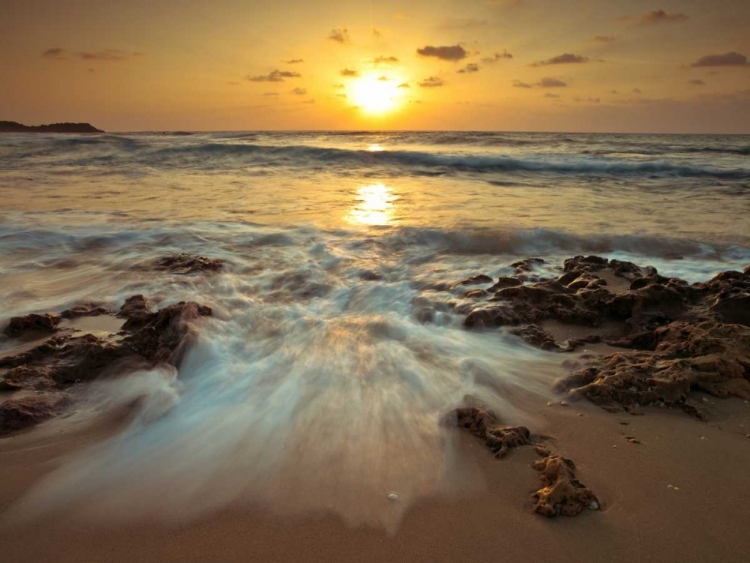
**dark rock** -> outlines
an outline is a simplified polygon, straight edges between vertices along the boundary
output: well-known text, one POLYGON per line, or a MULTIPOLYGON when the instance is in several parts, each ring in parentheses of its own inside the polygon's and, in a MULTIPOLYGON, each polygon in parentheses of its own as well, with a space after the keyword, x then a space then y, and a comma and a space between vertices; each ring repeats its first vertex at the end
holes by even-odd
POLYGON ((536 257, 531 257, 523 260, 512 263, 511 265, 515 270, 516 274, 520 274, 526 272, 531 272, 537 267, 541 265, 546 263, 544 259, 536 257))
POLYGON ((153 305, 148 298, 140 294, 128 297, 116 316, 127 319, 126 323, 123 325, 123 329, 126 330, 142 326, 146 323, 152 314, 153 305))
POLYGON ((456 285, 474 285, 492 282, 492 277, 482 274, 481 274, 463 280, 456 285))
POLYGON ((585 257, 580 255, 564 261, 563 268, 564 272, 597 272, 607 267, 608 259, 597 256, 587 256, 585 257))
POLYGON ((224 266, 224 261, 217 259, 213 259, 200 256, 182 253, 177 255, 167 256, 160 258, 157 262, 156 268, 160 270, 167 270, 173 273, 180 274, 188 274, 205 271, 215 272, 221 270, 224 266))
POLYGON ((57 326, 61 320, 61 316, 56 314, 47 313, 45 314, 31 314, 24 316, 11 318, 10 323, 4 332, 7 336, 14 337, 18 337, 30 332, 41 332, 52 333, 57 330, 57 326))
POLYGON ((715 303, 710 306, 710 311, 716 315, 723 322, 750 326, 750 293, 741 293, 743 294, 730 295, 726 297, 719 297, 715 303))
POLYGON ((55 395, 46 395, 32 396, 16 399, 8 399, 0 404, 0 433, 21 430, 39 423, 50 418, 59 412, 61 408, 67 404, 67 398, 63 395, 57 394, 55 395))
POLYGON ((509 287, 513 287, 522 285, 522 281, 516 278, 512 277, 500 277, 496 283, 487 290, 488 292, 493 293, 502 289, 509 287))
POLYGON ((17 122, 7 121, 0 121, 0 133, 26 133, 30 132, 51 133, 103 133, 103 131, 98 129, 87 123, 73 123, 67 122, 41 125, 37 126, 29 126, 23 125, 17 122))
POLYGON ((483 440, 486 446, 499 458, 503 457, 513 448, 532 443, 529 430, 525 427, 505 427, 500 424, 493 413, 477 407, 471 406, 457 409, 444 418, 445 423, 469 430, 475 436, 483 440))
POLYGON ((574 462, 558 455, 550 455, 532 463, 532 467, 541 473, 540 477, 544 485, 534 495, 535 504, 534 511, 547 517, 564 516, 575 516, 588 509, 593 510, 599 510, 600 504, 596 496, 576 478, 574 462))
POLYGON ((511 329, 509 333, 519 337, 527 343, 542 350, 555 351, 559 349, 559 347, 552 336, 536 325, 527 325, 511 329))
POLYGON ((61 312, 60 316, 65 319, 73 319, 83 317, 87 317, 105 315, 113 315, 115 311, 89 303, 88 304, 80 305, 61 312))
POLYGON ((482 289, 474 289, 465 293, 463 296, 465 298, 473 299, 487 296, 488 292, 482 289))

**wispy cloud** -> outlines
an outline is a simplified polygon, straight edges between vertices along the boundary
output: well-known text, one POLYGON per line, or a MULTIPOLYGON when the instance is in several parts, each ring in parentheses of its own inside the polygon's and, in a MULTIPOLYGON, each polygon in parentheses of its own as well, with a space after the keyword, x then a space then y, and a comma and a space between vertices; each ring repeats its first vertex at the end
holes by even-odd
POLYGON ((375 58, 371 61, 375 64, 394 64, 400 62, 397 60, 399 59, 394 56, 379 56, 375 58))
POLYGON ((588 58, 583 56, 570 53, 565 53, 546 60, 536 62, 529 65, 535 67, 544 66, 566 64, 579 64, 589 62, 588 58))
POLYGON ((742 67, 746 67, 750 65, 746 56, 737 52, 729 52, 729 53, 709 55, 702 57, 697 61, 689 65, 696 68, 701 67, 739 66, 742 67))
POLYGON ((516 88, 520 88, 529 89, 533 87, 531 84, 523 82, 517 79, 512 82, 512 86, 516 88))
POLYGON ((63 60, 67 57, 67 52, 64 48, 56 47, 54 48, 50 48, 44 51, 41 56, 48 60, 63 60))
POLYGON ((618 35, 597 35, 591 38, 592 42, 605 44, 612 43, 619 41, 621 37, 618 35))
POLYGON ((302 59, 290 59, 292 60, 281 61, 285 64, 299 64, 304 62, 304 60, 302 59))
POLYGON ((555 78, 545 77, 540 80, 536 85, 542 88, 554 88, 567 87, 566 83, 560 80, 555 78))
POLYGON ((283 82, 287 78, 297 78, 301 77, 301 74, 293 71, 281 71, 277 69, 266 75, 247 76, 246 80, 253 82, 283 82))
POLYGON ((690 79, 692 80, 688 80, 688 83, 692 85, 699 86, 703 86, 706 84, 703 80, 699 79, 690 79))
POLYGON ((441 87, 446 83, 440 78, 435 76, 431 76, 419 82, 419 86, 423 88, 441 87))
POLYGON ((96 51, 87 51, 75 53, 69 53, 64 48, 58 47, 45 50, 42 54, 42 58, 49 60, 61 61, 71 58, 79 59, 89 61, 102 61, 117 62, 141 56, 141 52, 130 52, 117 49, 107 49, 96 51))
POLYGON ((267 97, 274 97, 279 96, 279 93, 277 92, 266 92, 262 94, 262 96, 267 97))
POLYGON ((421 56, 426 57, 434 57, 442 60, 451 61, 457 61, 466 57, 468 53, 461 45, 454 45, 452 46, 427 46, 417 49, 417 53, 421 56))
POLYGON ((332 30, 328 36, 328 39, 342 44, 349 43, 350 39, 348 29, 344 28, 342 29, 338 28, 332 30))
POLYGON ((486 20, 481 20, 469 17, 447 17, 442 20, 438 27, 439 29, 448 30, 457 30, 475 28, 488 26, 489 22, 486 20))
POLYGON ((358 77, 360 74, 358 70, 354 69, 345 68, 340 71, 339 75, 346 77, 358 77))
POLYGON ((128 52, 117 49, 105 49, 99 51, 78 53, 76 56, 84 60, 113 61, 120 61, 140 56, 140 53, 136 52, 128 52))
POLYGON ((503 53, 495 53, 493 56, 485 57, 480 61, 486 64, 492 64, 496 62, 500 61, 504 59, 512 59, 513 55, 505 50, 504 49, 503 53))
POLYGON ((679 12, 669 13, 661 9, 647 12, 642 14, 631 16, 622 16, 616 19, 624 23, 633 23, 641 25, 649 25, 675 23, 685 21, 691 19, 688 15, 679 12))
POLYGON ((479 71, 480 67, 475 63, 469 63, 463 68, 457 71, 459 73, 474 73, 479 71))
POLYGON ((294 95, 306 95, 307 93, 307 89, 299 87, 297 87, 293 89, 292 88, 291 93, 294 95))
POLYGON ((398 85, 398 88, 402 88, 406 89, 410 88, 410 85, 407 83, 402 83, 398 85))

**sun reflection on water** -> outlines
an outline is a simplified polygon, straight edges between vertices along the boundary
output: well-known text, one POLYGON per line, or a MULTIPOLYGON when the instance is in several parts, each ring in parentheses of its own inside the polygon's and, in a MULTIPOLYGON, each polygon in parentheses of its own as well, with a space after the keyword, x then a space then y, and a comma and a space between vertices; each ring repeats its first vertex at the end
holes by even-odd
POLYGON ((395 209, 394 203, 398 198, 393 194, 392 189, 381 183, 359 187, 357 191, 356 202, 346 218, 350 222, 365 225, 387 225, 392 222, 395 209))

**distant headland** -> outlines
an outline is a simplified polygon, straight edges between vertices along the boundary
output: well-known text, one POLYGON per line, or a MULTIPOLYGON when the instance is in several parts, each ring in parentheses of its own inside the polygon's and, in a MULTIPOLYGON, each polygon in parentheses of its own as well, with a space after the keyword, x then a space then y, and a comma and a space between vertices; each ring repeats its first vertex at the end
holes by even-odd
POLYGON ((27 126, 16 122, 8 121, 0 121, 0 133, 18 133, 27 132, 50 133, 103 133, 104 131, 96 128, 88 123, 73 123, 67 122, 61 123, 47 124, 36 126, 27 126))

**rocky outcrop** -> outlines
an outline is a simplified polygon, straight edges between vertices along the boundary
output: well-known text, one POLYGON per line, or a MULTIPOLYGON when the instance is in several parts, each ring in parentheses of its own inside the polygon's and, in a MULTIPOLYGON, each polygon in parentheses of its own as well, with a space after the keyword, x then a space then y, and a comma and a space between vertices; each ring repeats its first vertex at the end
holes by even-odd
POLYGON ((29 333, 52 333, 56 331, 58 325, 62 318, 60 314, 30 314, 25 316, 15 317, 11 317, 9 325, 4 329, 4 334, 11 337, 19 337, 29 333))
POLYGON ((184 275, 199 272, 216 272, 224 268, 224 263, 222 260, 209 258, 197 255, 181 253, 181 254, 166 256, 159 259, 156 263, 156 269, 184 275))
POLYGON ((684 281, 659 275, 655 268, 596 256, 578 256, 564 261, 561 274, 556 280, 521 284, 520 275, 538 263, 535 259, 517 263, 519 285, 507 285, 484 295, 466 316, 464 324, 469 329, 504 327, 531 345, 550 351, 571 351, 584 343, 603 342, 624 351, 601 355, 574 369, 556 384, 557 390, 569 394, 572 399, 583 397, 603 406, 620 405, 631 412, 643 405, 657 404, 677 407, 702 418, 701 408, 691 400, 691 392, 702 391, 718 397, 735 396, 750 400, 750 269, 723 272, 707 282, 690 285, 684 281), (539 326, 543 320, 590 328, 592 332, 561 344, 539 326), (623 279, 621 291, 611 290, 604 274, 623 279), (593 330, 606 322, 609 328, 606 335, 593 330))
POLYGON ((574 465, 572 461, 551 453, 546 447, 540 446, 541 438, 532 436, 528 428, 521 426, 503 426, 493 412, 470 397, 463 399, 469 406, 458 408, 446 415, 443 420, 445 424, 465 429, 483 441, 486 447, 492 451, 496 458, 504 458, 512 449, 529 445, 537 445, 535 452, 543 458, 533 462, 532 467, 541 473, 542 487, 533 494, 534 511, 547 517, 566 516, 575 516, 586 510, 598 510, 600 506, 597 497, 576 478, 574 465))
POLYGON ((47 133, 103 133, 103 131, 94 127, 88 123, 73 123, 67 122, 41 125, 37 126, 27 126, 17 122, 7 121, 0 121, 0 133, 24 133, 28 132, 47 133))
MULTIPOLYGON (((25 421, 32 424, 52 415, 60 404, 58 400, 71 385, 109 375, 117 375, 138 369, 153 367, 163 363, 178 367, 187 348, 195 337, 195 324, 200 318, 210 316, 211 309, 193 302, 182 302, 151 312, 151 303, 139 294, 127 300, 117 315, 126 319, 121 332, 111 338, 107 338, 86 334, 65 333, 53 336, 34 348, 20 354, 0 358, 0 367, 8 370, 0 381, 0 385, 7 390, 25 390, 45 393, 34 402, 17 404, 11 399, 1 403, 11 409, 5 420, 15 421, 7 424, 0 422, 0 432, 18 429, 25 421), (39 415, 31 416, 31 411, 39 411, 39 415)), ((89 312, 93 315, 99 314, 98 308, 92 308, 89 312)), ((76 314, 84 314, 80 308, 76 314)))

